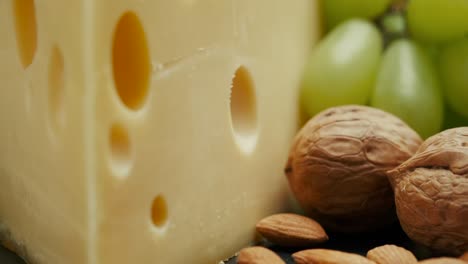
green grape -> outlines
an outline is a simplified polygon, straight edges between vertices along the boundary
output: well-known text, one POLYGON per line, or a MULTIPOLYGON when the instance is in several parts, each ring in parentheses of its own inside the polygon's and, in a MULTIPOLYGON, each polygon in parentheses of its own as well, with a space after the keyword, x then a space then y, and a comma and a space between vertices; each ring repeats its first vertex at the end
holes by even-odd
POLYGON ((392 0, 322 0, 322 4, 328 30, 331 29, 340 23, 347 20, 351 18, 363 18, 372 19, 383 13, 388 7, 392 0))
POLYGON ((373 87, 378 66, 380 62, 382 49, 382 40, 380 34, 373 24, 363 20, 358 19, 354 19, 340 25, 324 38, 313 50, 306 69, 301 95, 302 106, 308 115, 312 116, 325 109, 332 106, 348 104, 364 104, 368 102, 373 87))
POLYGON ((406 21, 403 15, 399 13, 394 13, 396 14, 391 14, 385 15, 385 16, 382 20, 382 26, 385 32, 389 34, 401 35, 405 32, 406 28, 406 21))
POLYGON ((433 62, 437 60, 439 56, 440 51, 440 47, 438 45, 434 44, 420 44, 421 48, 425 50, 424 51, 430 58, 433 62))
POLYGON ((463 39, 445 46, 441 50, 439 56, 439 70, 441 78, 443 90, 447 101, 453 110, 463 115, 468 118, 468 38, 463 39))
POLYGON ((409 30, 412 36, 416 39, 425 42, 435 42, 437 43, 449 41, 453 39, 459 38, 468 33, 468 0, 410 0, 407 9, 407 15, 409 30))
POLYGON ((403 120, 419 133, 422 137, 426 138, 440 131, 443 119, 443 99, 435 69, 432 61, 422 48, 408 40, 399 40, 392 43, 388 48, 384 54, 378 75, 374 92, 371 99, 371 105, 394 114, 403 120))

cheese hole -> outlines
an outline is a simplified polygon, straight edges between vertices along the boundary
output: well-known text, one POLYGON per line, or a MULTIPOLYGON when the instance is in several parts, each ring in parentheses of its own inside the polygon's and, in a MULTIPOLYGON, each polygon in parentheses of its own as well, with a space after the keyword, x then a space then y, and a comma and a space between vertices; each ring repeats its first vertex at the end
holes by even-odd
POLYGON ((65 120, 64 107, 64 61, 63 56, 61 52, 57 47, 52 48, 52 52, 49 64, 49 74, 48 78, 49 84, 49 114, 51 123, 57 128, 63 125, 65 120))
POLYGON ((249 72, 244 66, 240 66, 236 71, 232 80, 231 96, 230 101, 230 108, 232 127, 237 140, 240 147, 247 151, 251 151, 256 142, 257 124, 256 99, 253 81, 249 72))
POLYGON ((110 144, 111 164, 115 174, 120 177, 127 176, 132 166, 133 158, 131 144, 129 136, 127 131, 122 125, 116 124, 111 127, 110 134, 110 144))
POLYGON ((152 202, 151 215, 152 222, 155 226, 159 228, 163 227, 166 223, 168 218, 168 211, 167 204, 165 199, 162 195, 158 195, 152 202))
POLYGON ((148 94, 149 80, 151 67, 147 42, 144 30, 136 14, 132 12, 126 12, 121 17, 116 27, 114 34, 112 56, 113 74, 115 86, 118 94, 124 105, 132 110, 137 110, 142 107, 148 94))
POLYGON ((15 0, 13 4, 15 19, 16 41, 20 60, 23 68, 27 68, 32 62, 36 52, 37 40, 36 18, 34 0, 15 0))

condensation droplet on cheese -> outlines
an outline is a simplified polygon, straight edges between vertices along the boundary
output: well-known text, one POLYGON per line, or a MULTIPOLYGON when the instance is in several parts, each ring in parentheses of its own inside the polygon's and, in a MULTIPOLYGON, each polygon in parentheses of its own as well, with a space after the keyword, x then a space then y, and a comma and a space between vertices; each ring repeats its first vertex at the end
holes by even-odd
POLYGON ((117 24, 114 35, 112 54, 113 76, 116 90, 121 100, 125 106, 132 110, 137 110, 144 106, 148 93, 150 77, 152 68, 146 36, 144 29, 137 15, 130 11, 123 14, 117 24))
POLYGON ((13 7, 14 7, 15 21, 16 38, 18 53, 23 68, 27 68, 32 62, 36 52, 37 44, 37 30, 35 9, 34 0, 15 0, 13 7))
POLYGON ((247 152, 251 152, 255 145, 257 138, 257 121, 256 98, 253 81, 247 69, 243 65, 236 70, 236 71, 232 80, 232 84, 230 102, 231 121, 233 130, 237 143, 241 148, 243 150, 247 152))
POLYGON ((61 52, 56 45, 52 50, 49 65, 49 74, 48 78, 49 90, 49 116, 50 122, 56 130, 57 129, 64 125, 65 120, 64 105, 65 82, 64 69, 64 61, 63 56, 61 52))
POLYGON ((126 128, 119 124, 115 124, 111 127, 109 136, 110 152, 110 160, 113 171, 116 177, 124 177, 128 175, 133 165, 133 151, 132 146, 128 132, 126 128))
POLYGON ((154 62, 152 63, 151 64, 151 71, 153 75, 156 74, 164 69, 164 65, 162 63, 158 63, 154 62))

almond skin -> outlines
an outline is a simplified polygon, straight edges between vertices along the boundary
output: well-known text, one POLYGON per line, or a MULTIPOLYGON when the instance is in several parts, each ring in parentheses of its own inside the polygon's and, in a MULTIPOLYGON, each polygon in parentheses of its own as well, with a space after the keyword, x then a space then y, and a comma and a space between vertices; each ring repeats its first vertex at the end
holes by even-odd
POLYGON ((317 244, 328 240, 328 236, 325 231, 319 223, 307 217, 295 214, 286 213, 284 214, 276 214, 265 218, 258 222, 255 229, 263 236, 271 242, 286 247, 305 247, 317 244))
POLYGON ((425 264, 466 264, 466 262, 462 260, 454 258, 444 257, 440 257, 442 258, 433 258, 421 261, 418 263, 425 264))
POLYGON ((461 257, 460 255, 460 259, 466 262, 468 262, 468 252, 465 252, 461 257))
POLYGON ((266 248, 257 246, 255 247, 251 247, 242 249, 237 257, 237 264, 286 264, 280 257, 270 250, 266 248))
POLYGON ((395 263, 404 264, 414 264, 418 262, 416 258, 413 253, 401 247, 393 245, 384 245, 375 248, 367 252, 367 258, 379 264, 391 264, 395 263))
POLYGON ((345 264, 375 264, 375 262, 368 259, 362 256, 355 254, 338 251, 334 250, 324 249, 311 249, 297 252, 293 254, 293 258, 296 264, 345 264))

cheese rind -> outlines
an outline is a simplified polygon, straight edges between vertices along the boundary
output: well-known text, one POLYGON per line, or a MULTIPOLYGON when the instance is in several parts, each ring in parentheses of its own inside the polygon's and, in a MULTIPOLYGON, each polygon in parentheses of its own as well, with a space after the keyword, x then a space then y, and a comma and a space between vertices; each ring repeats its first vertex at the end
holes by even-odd
POLYGON ((20 59, 20 46, 17 42, 15 27, 14 1, 0 1, 0 66, 0 121, 2 125, 0 132, 0 225, 15 241, 21 254, 26 255, 37 263, 67 263, 68 259, 72 259, 78 263, 87 263, 88 227, 88 191, 87 186, 85 138, 82 132, 86 130, 84 111, 85 106, 85 94, 89 88, 84 82, 85 64, 82 58, 85 53, 81 40, 85 37, 83 28, 84 12, 81 1, 35 1, 37 46, 31 64, 25 69, 20 59), (49 70, 54 46, 58 46, 64 57, 66 81, 65 93, 63 99, 66 110, 66 124, 55 129, 49 110, 49 70), (61 11, 59 16, 62 18, 71 17, 75 19, 62 19, 58 24, 56 15, 49 15, 51 6, 61 11))
POLYGON ((38 264, 177 263, 213 263, 229 256, 252 240, 256 221, 268 214, 283 210, 288 207, 288 190, 282 171, 290 143, 297 127, 297 99, 300 76, 310 47, 318 35, 315 2, 306 0, 288 2, 280 0, 238 1, 201 0, 153 1, 101 0, 64 1, 52 0, 35 1, 37 33, 37 51, 31 64, 25 70, 19 58, 14 21, 13 0, 0 2, 0 35, 7 36, 0 44, 0 85, 7 88, 0 91, 0 120, 6 129, 0 131, 0 223, 31 261, 38 264), (51 107, 50 70, 57 52, 63 60, 63 91, 58 92, 61 108, 51 107), (244 108, 232 110, 230 96, 237 89, 250 89, 252 93, 244 108), (122 60, 116 60, 115 41, 124 41, 123 47, 148 48, 148 54, 120 53, 122 60), (116 88, 122 80, 113 75, 119 72, 139 84, 123 93, 116 88), (231 87, 236 73, 250 76, 252 87, 231 87), (119 32, 119 22, 126 13, 137 19, 123 24, 125 29, 119 32), (144 70, 151 64, 149 81, 133 69, 144 70), (144 37, 135 37, 140 26, 144 31, 144 37), (115 70, 116 62, 123 70, 115 70), (56 122, 57 115, 64 122, 56 122), (59 115, 50 112, 62 111, 59 115), (240 118, 231 115, 246 115, 240 118))

